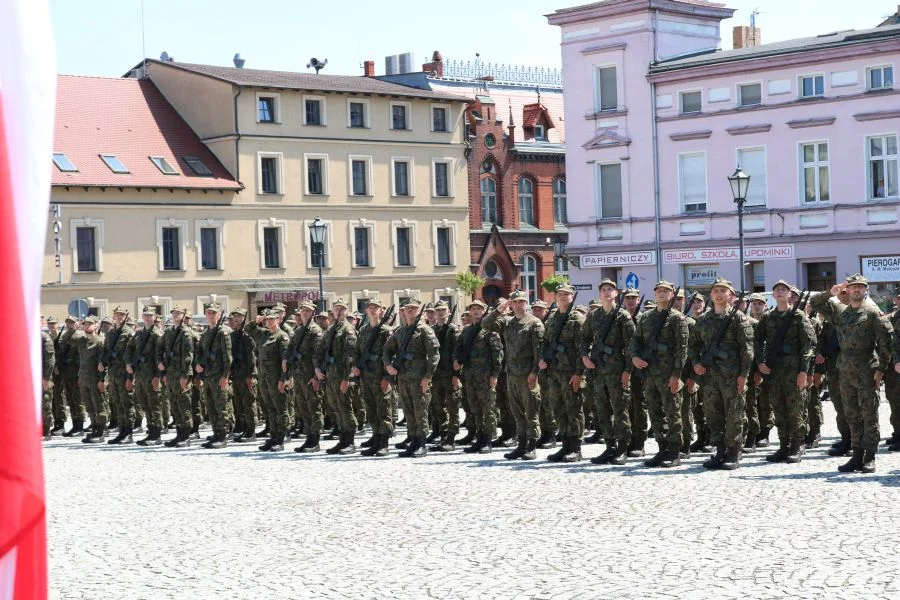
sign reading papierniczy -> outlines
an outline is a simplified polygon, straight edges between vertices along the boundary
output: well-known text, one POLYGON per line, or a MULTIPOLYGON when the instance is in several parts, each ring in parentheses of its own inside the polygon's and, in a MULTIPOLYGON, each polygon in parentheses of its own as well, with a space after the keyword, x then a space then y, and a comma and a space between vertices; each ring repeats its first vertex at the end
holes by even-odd
POLYGON ((861 274, 867 278, 870 282, 900 282, 900 255, 888 255, 884 256, 861 257, 861 274))
POLYGON ((580 260, 580 268, 586 268, 615 267, 621 266, 640 265, 656 265, 656 255, 655 251, 636 251, 632 252, 601 254, 595 254, 581 255, 580 260))
MULTIPOLYGON (((729 261, 738 261, 739 247, 715 247, 708 248, 669 250, 663 250, 663 262, 667 264, 714 262, 729 261)), ((753 246, 744 248, 744 260, 794 259, 794 247, 791 243, 783 245, 753 246)))

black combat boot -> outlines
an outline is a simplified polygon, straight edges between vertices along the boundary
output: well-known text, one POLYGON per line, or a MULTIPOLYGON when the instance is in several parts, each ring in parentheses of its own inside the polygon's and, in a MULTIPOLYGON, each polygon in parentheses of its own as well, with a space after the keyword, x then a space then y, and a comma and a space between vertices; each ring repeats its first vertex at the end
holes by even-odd
POLYGON ((412 453, 410 457, 415 458, 423 457, 427 455, 427 438, 424 436, 420 436, 417 438, 416 447, 412 453))
POLYGON ((679 454, 679 459, 684 460, 689 459, 691 455, 691 447, 690 443, 684 443, 681 447, 679 454))
POLYGON ((373 434, 371 437, 364 441, 360 444, 360 448, 366 448, 366 449, 370 448, 374 445, 376 436, 373 432, 373 434))
POLYGON ((616 445, 616 454, 609 460, 609 464, 620 466, 626 464, 629 445, 631 441, 631 437, 626 439, 617 440, 616 445))
POLYGON ((590 462, 597 465, 608 464, 613 457, 617 455, 619 451, 616 440, 606 440, 606 448, 603 453, 590 459, 590 462))
POLYGON ((84 432, 83 424, 83 420, 73 420, 73 424, 71 429, 62 433, 63 437, 71 437, 75 436, 84 432))
MULTIPOLYGON (((776 452, 765 457, 766 461, 776 463, 781 462, 785 462, 789 454, 789 446, 787 440, 780 440, 780 447, 776 452)), ((759 440, 757 445, 760 445, 759 440)))
POLYGON ((132 434, 132 428, 130 423, 128 424, 123 424, 120 428, 118 435, 113 439, 108 441, 107 444, 114 445, 124 445, 133 443, 132 434))
MULTIPOLYGON (((346 436, 344 433, 340 433, 338 437, 339 441, 336 445, 326 450, 326 454, 332 455, 336 455, 340 453, 340 451, 347 447, 346 436)), ((327 440, 328 436, 325 436, 327 440)))
POLYGON ((887 447, 888 451, 894 452, 896 451, 900 451, 900 442, 897 442, 887 447))
POLYGON ((401 450, 407 450, 412 443, 413 439, 410 435, 407 435, 405 439, 398 443, 394 445, 395 448, 401 450))
POLYGON ((249 431, 241 434, 240 436, 236 436, 233 441, 236 443, 249 443, 256 442, 258 438, 255 432, 255 428, 249 428, 249 431))
POLYGON ((895 432, 883 442, 885 446, 889 446, 897 443, 900 442, 900 435, 896 432, 895 432))
MULTIPOLYGON (((766 428, 761 430, 757 437, 756 442, 756 446, 762 448, 769 446, 769 439, 770 429, 766 428)), ((775 462, 780 462, 779 460, 775 462)))
POLYGON ((549 431, 544 431, 541 436, 536 442, 536 447, 543 449, 551 449, 556 447, 556 436, 555 432, 549 431))
POLYGON ((267 422, 264 428, 259 432, 255 434, 259 438, 266 438, 268 437, 270 433, 270 429, 267 422))
POLYGON ((373 434, 371 438, 359 446, 363 447, 366 443, 370 442, 364 449, 360 451, 360 455, 368 457, 374 456, 376 452, 380 446, 381 442, 381 436, 377 434, 373 434))
POLYGON ((336 425, 328 434, 323 437, 323 439, 328 440, 341 440, 341 435, 336 425))
POLYGON ((786 462, 792 464, 798 463, 802 461, 802 457, 805 452, 805 443, 803 438, 791 440, 789 455, 786 458, 786 462))
MULTIPOLYGON (((477 453, 479 450, 484 436, 480 434, 474 434, 474 429, 469 431, 471 432, 473 438, 471 441, 470 445, 463 449, 464 453, 477 453)), ((463 444, 461 440, 456 442, 459 444, 463 444)))
POLYGON ((136 442, 139 445, 147 447, 160 445, 161 441, 160 440, 161 431, 159 427, 151 425, 148 425, 148 435, 143 439, 136 442))
POLYGON ((168 447, 171 443, 171 447, 184 448, 191 446, 191 426, 186 425, 184 426, 180 426, 176 428, 176 437, 165 444, 168 447))
POLYGON ((851 449, 851 441, 849 436, 843 436, 839 441, 832 445, 831 449, 828 451, 828 455, 836 457, 847 455, 851 449))
POLYGON ((224 434, 218 434, 214 440, 210 442, 209 449, 223 449, 227 447, 228 440, 227 439, 227 435, 223 433, 224 434))
POLYGON ((501 424, 501 435, 497 439, 490 441, 492 446, 501 447, 509 447, 509 443, 513 436, 513 432, 511 432, 509 427, 501 424))
POLYGON ((137 441, 136 444, 142 446, 147 446, 147 442, 150 441, 154 434, 155 428, 154 426, 148 424, 147 432, 147 436, 142 439, 137 441))
POLYGON ((201 417, 194 417, 192 422, 193 426, 190 431, 189 435, 189 439, 195 440, 199 440, 200 435, 199 432, 199 428, 201 424, 201 417))
POLYGON ((412 457, 417 448, 418 443, 420 438, 417 436, 415 437, 411 437, 409 443, 405 449, 397 456, 403 458, 408 458, 412 457))
POLYGON ((804 440, 804 444, 806 449, 811 449, 819 447, 821 436, 819 431, 811 431, 807 435, 804 440))
POLYGON ((320 451, 319 440, 321 435, 317 434, 309 434, 303 445, 294 449, 295 452, 300 453, 315 453, 320 451))
POLYGON ((259 451, 269 451, 276 443, 276 437, 274 434, 269 437, 266 440, 262 445, 258 446, 259 451))
POLYGON ((633 435, 631 445, 627 453, 628 457, 637 458, 645 456, 645 451, 644 447, 647 437, 645 432, 640 432, 633 435))
POLYGON ((99 427, 92 425, 89 432, 82 438, 81 443, 89 443, 90 439, 97 436, 99 427))
POLYGON ((492 448, 493 444, 490 435, 484 435, 480 443, 477 453, 482 454, 488 454, 492 452, 492 448))
POLYGON ((279 434, 276 436, 274 436, 273 443, 268 450, 270 452, 274 452, 283 451, 284 449, 285 434, 279 434))
POLYGON ((355 444, 355 431, 349 431, 351 432, 342 433, 342 441, 343 447, 339 450, 338 450, 337 454, 342 455, 348 455, 353 454, 357 452, 357 448, 355 444))
POLYGON ((537 456, 536 453, 536 440, 532 439, 526 440, 526 445, 524 453, 520 457, 520 459, 525 460, 535 460, 537 456))
POLYGON ((703 468, 711 470, 721 469, 726 459, 726 451, 724 443, 717 444, 716 453, 702 463, 703 468))
POLYGON ((579 462, 583 460, 582 451, 581 453, 582 440, 581 436, 570 436, 569 441, 570 445, 569 452, 562 457, 561 462, 571 463, 575 462, 579 462))
POLYGON ((659 442, 659 448, 657 453, 652 457, 644 462, 644 465, 648 467, 657 467, 661 466, 667 455, 667 443, 664 439, 659 442))
POLYGON ((83 443, 96 444, 105 443, 107 435, 107 431, 105 428, 98 426, 95 431, 96 431, 95 435, 90 435, 85 437, 82 441, 83 443))
POLYGON ((667 451, 663 460, 659 466, 665 468, 671 468, 680 466, 681 462, 681 453, 677 446, 667 445, 667 451))
POLYGON ((431 451, 442 452, 448 452, 456 450, 455 441, 455 435, 448 433, 441 442, 434 446, 430 448, 431 451))
POLYGON ((849 473, 861 470, 863 466, 864 454, 864 450, 861 448, 852 448, 852 455, 848 462, 838 467, 838 471, 844 473, 849 473))
POLYGON ((42 440, 45 441, 51 441, 52 439, 51 427, 48 425, 43 427, 43 433, 42 440))
POLYGON ((62 433, 65 431, 64 424, 65 423, 56 423, 51 429, 49 433, 51 435, 57 435, 62 433))
POLYGON ((467 434, 462 438, 455 440, 455 445, 466 446, 472 444, 476 437, 476 431, 475 427, 469 427, 467 430, 467 434))
POLYGON ((426 439, 426 443, 430 444, 442 438, 442 430, 440 424, 434 423, 431 432, 426 439))
POLYGON ((518 436, 518 443, 515 449, 510 452, 504 454, 504 458, 509 460, 513 460, 521 458, 524 455, 526 446, 528 441, 526 436, 518 436))
POLYGON ((863 463, 860 469, 861 473, 873 473, 876 471, 875 458, 876 454, 876 450, 872 449, 865 449, 863 457, 863 463))
POLYGON ((384 457, 389 456, 389 443, 390 435, 381 435, 378 443, 375 445, 373 455, 371 456, 380 457, 384 457))
POLYGON ((723 463, 722 463, 720 468, 723 470, 735 470, 739 467, 741 452, 740 448, 736 447, 730 447, 726 450, 723 463))
POLYGON ((561 446, 559 450, 547 456, 547 460, 551 462, 562 462, 562 458, 570 452, 569 446, 570 444, 569 439, 571 439, 567 436, 563 438, 561 446))
POLYGON ((748 435, 743 444, 742 452, 748 454, 754 453, 756 449, 756 434, 752 435, 748 435))
POLYGON ((583 444, 596 444, 600 443, 603 439, 603 434, 602 430, 598 427, 591 436, 583 440, 583 444))

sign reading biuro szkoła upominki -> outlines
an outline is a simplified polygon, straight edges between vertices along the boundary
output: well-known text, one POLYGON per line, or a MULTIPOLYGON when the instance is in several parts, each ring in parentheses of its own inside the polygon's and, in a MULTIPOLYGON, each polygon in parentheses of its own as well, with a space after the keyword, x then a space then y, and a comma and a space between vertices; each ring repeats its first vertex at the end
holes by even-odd
POLYGON ((884 283, 893 283, 900 282, 900 255, 887 255, 885 256, 873 256, 861 258, 861 274, 871 282, 884 283))

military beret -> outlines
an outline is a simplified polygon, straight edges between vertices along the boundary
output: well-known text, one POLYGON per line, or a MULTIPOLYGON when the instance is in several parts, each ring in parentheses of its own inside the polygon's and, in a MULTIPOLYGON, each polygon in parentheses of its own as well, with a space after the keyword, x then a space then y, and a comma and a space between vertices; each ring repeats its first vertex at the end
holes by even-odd
POLYGON ((317 307, 316 304, 311 301, 307 300, 308 301, 303 301, 299 303, 298 307, 298 311, 306 309, 307 310, 315 311, 317 307))
POLYGON ((590 301, 589 307, 598 307, 602 305, 602 304, 598 299, 594 299, 590 301))
POLYGON ((400 297, 400 307, 405 308, 409 306, 414 306, 418 307, 422 304, 419 298, 413 297, 400 297))
POLYGON ((653 300, 647 300, 644 304, 644 308, 647 309, 655 309, 656 307, 656 302, 653 300))
POLYGON ((601 288, 605 285, 613 286, 612 287, 617 289, 617 285, 614 281, 609 278, 605 278, 603 279, 602 279, 598 287, 598 289, 603 289, 601 288))
POLYGON ((238 307, 238 308, 233 309, 230 314, 232 316, 237 316, 246 317, 248 311, 242 307, 238 307))
MULTIPOLYGON (((66 316, 65 321, 79 322, 78 321, 78 317, 71 315, 67 315, 67 318, 66 316)), ((51 319, 54 317, 50 317, 51 319)))
POLYGON ((686 294, 684 289, 682 286, 678 291, 676 295, 677 298, 685 298, 686 294))
POLYGON ((790 286, 789 290, 790 292, 791 293, 798 296, 802 293, 801 292, 798 288, 794 286, 790 286))
POLYGON ((286 310, 286 306, 284 303, 280 302, 277 302, 270 308, 279 312, 285 312, 286 310))
POLYGON ((772 287, 772 291, 774 291, 776 287, 780 286, 784 286, 785 287, 790 291, 793 286, 792 286, 784 280, 780 279, 774 283, 772 287))
POLYGON ((100 321, 101 325, 102 323, 106 323, 112 325, 113 325, 113 322, 111 318, 107 316, 104 316, 100 321))
POLYGON ((119 314, 126 314, 128 313, 128 309, 127 309, 121 305, 117 305, 114 309, 113 312, 114 314, 118 313, 119 314))
POLYGON ((154 306, 144 306, 142 311, 142 315, 157 315, 157 312, 154 306))
POLYGON ((654 291, 661 288, 663 289, 667 289, 674 292, 675 288, 674 284, 665 280, 659 280, 654 287, 654 291))
POLYGON ((766 299, 764 294, 760 293, 753 293, 748 296, 748 298, 750 302, 757 301, 766 302, 766 299))
POLYGON ((424 309, 426 311, 433 311, 435 310, 433 305, 430 303, 426 305, 424 309))
POLYGON ((575 288, 569 284, 567 283, 563 283, 558 286, 555 291, 558 292, 565 292, 574 294, 575 290, 575 288))
POLYGON ((180 305, 176 305, 170 310, 170 314, 176 312, 180 312, 186 314, 187 312, 186 308, 184 306, 180 305))
POLYGON ((517 289, 512 292, 509 297, 509 301, 528 301, 528 295, 523 291, 517 289))
POLYGON ((865 277, 858 273, 852 275, 845 280, 848 285, 863 285, 868 287, 868 281, 865 277))
POLYGON ((329 318, 330 316, 328 313, 324 311, 321 311, 314 316, 317 318, 329 318))
POLYGON ((383 303, 377 298, 375 297, 371 297, 366 299, 366 306, 369 306, 374 305, 379 307, 383 307, 383 303))
POLYGON ((129 316, 125 319, 124 323, 130 326, 134 326, 136 324, 133 318, 129 316))
MULTIPOLYGON (((47 317, 46 322, 48 324, 54 324, 58 323, 58 321, 55 317, 49 316, 51 317, 47 317)), ((67 318, 66 320, 68 321, 69 319, 67 318)))
POLYGON ((263 311, 263 319, 273 319, 281 317, 281 312, 277 310, 269 308, 263 311))
POLYGON ((483 301, 476 299, 467 305, 467 310, 469 310, 474 306, 480 307, 481 308, 486 310, 487 306, 483 301))
POLYGON ((628 289, 627 287, 624 293, 624 297, 630 297, 628 296, 639 297, 640 293, 638 289, 629 287, 628 289))
POLYGON ((722 287, 727 289, 735 293, 735 289, 730 281, 720 277, 717 277, 711 285, 711 289, 717 287, 722 287))
POLYGON ((705 302, 705 298, 703 294, 697 293, 694 297, 694 301, 700 301, 705 302))
POLYGON ((94 324, 95 324, 99 321, 95 315, 89 315, 83 319, 83 323, 94 324))
POLYGON ((212 303, 205 304, 204 307, 204 312, 209 311, 220 312, 221 310, 221 306, 222 305, 217 302, 210 302, 212 303))
POLYGON ((536 308, 548 309, 549 307, 548 303, 542 300, 538 300, 533 303, 533 307, 536 308))
POLYGON ((438 310, 445 310, 443 309, 449 310, 449 306, 447 302, 443 300, 439 300, 435 305, 435 309, 438 310))
POLYGON ((338 308, 342 307, 344 308, 348 308, 348 306, 347 301, 342 298, 338 298, 332 303, 332 307, 334 308, 338 308))

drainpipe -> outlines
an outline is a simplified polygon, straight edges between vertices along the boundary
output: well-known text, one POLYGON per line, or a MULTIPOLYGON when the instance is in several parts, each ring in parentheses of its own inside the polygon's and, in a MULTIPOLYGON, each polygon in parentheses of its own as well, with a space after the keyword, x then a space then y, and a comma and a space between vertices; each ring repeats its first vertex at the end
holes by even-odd
POLYGON ((242 88, 238 87, 237 93, 233 98, 234 120, 234 127, 236 134, 235 145, 236 163, 235 161, 236 168, 235 177, 238 182, 243 186, 243 185, 240 179, 240 159, 239 144, 241 137, 241 133, 239 128, 238 115, 238 99, 242 92, 242 88))
MULTIPOLYGON (((657 118, 656 85, 652 81, 650 86, 651 102, 652 151, 653 161, 654 201, 655 213, 654 217, 655 233, 656 271, 658 280, 662 279, 661 265, 662 261, 661 248, 661 217, 659 171, 659 152, 657 118)), ((657 36, 657 24, 658 10, 654 13, 653 22, 653 48, 654 62, 658 61, 657 36)))

